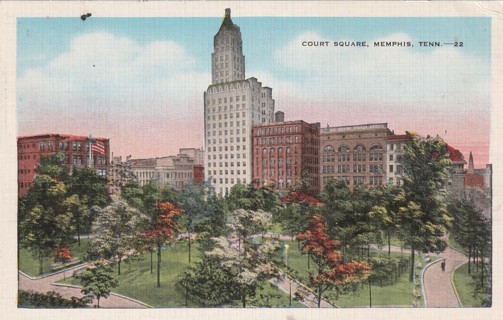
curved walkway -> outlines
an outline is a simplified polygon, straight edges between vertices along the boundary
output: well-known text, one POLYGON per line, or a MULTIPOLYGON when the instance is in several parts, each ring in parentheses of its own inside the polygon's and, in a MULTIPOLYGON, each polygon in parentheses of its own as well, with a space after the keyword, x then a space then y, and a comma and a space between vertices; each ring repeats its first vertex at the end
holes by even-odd
POLYGON ((459 266, 468 261, 468 258, 463 254, 450 247, 447 247, 444 252, 436 255, 432 254, 430 255, 440 259, 427 268, 424 274, 424 280, 425 303, 426 307, 449 307, 451 308, 460 307, 460 305, 451 281, 453 271, 459 266), (441 271, 441 263, 442 259, 445 259, 446 263, 445 271, 441 271))
MULTIPOLYGON (((54 291, 58 293, 63 297, 68 299, 73 296, 79 298, 83 296, 80 288, 60 285, 54 283, 56 282, 72 276, 74 271, 84 268, 87 265, 80 265, 65 270, 65 271, 56 273, 41 277, 32 278, 19 271, 19 290, 32 291, 46 293, 50 291, 54 291)), ((112 294, 107 298, 100 298, 100 308, 147 308, 148 306, 134 300, 116 294, 112 294)), ((93 302, 93 307, 96 303, 96 298, 93 302)))

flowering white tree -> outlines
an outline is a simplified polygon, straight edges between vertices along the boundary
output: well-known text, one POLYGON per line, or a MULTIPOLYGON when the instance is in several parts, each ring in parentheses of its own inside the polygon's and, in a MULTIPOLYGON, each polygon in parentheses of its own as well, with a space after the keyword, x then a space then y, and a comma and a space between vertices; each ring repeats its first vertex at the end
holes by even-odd
POLYGON ((271 256, 275 250, 279 247, 277 243, 273 242, 265 242, 249 248, 247 256, 243 255, 238 248, 225 237, 213 238, 215 244, 213 250, 206 253, 207 257, 216 259, 224 272, 228 275, 231 280, 233 288, 233 294, 235 298, 241 300, 243 308, 245 309, 248 297, 253 298, 260 287, 261 287, 265 280, 269 279, 277 274, 277 270, 271 260, 271 256))
POLYGON ((96 219, 93 223, 92 230, 96 236, 93 240, 89 249, 92 258, 96 258, 109 259, 117 263, 118 269, 118 274, 120 275, 120 267, 123 260, 133 255, 139 254, 136 238, 147 220, 145 216, 136 209, 131 207, 124 200, 115 200, 113 203, 103 209, 96 207, 93 209, 97 211, 96 219))
POLYGON ((237 209, 233 211, 232 216, 233 222, 229 225, 232 235, 238 238, 239 244, 239 250, 241 241, 243 242, 243 250, 244 256, 246 259, 249 247, 249 240, 255 235, 266 232, 272 223, 272 214, 261 210, 256 211, 241 209, 237 209))

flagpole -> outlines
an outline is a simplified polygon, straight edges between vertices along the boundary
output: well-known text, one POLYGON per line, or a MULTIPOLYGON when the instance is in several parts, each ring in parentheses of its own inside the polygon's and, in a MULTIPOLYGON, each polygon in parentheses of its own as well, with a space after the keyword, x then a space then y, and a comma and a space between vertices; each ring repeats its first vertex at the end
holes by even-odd
POLYGON ((89 143, 89 148, 88 161, 87 165, 88 163, 88 168, 91 168, 92 154, 92 147, 93 139, 91 134, 90 134, 88 139, 89 143))

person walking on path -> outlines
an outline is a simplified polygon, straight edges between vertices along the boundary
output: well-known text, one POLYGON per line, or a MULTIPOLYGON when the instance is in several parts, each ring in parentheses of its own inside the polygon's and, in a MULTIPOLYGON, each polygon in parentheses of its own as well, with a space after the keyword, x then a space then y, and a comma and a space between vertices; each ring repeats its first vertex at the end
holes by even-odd
POLYGON ((457 267, 467 262, 468 258, 462 253, 455 250, 448 246, 443 253, 431 255, 440 258, 437 262, 432 264, 425 270, 423 279, 425 300, 426 307, 452 307, 450 308, 460 307, 460 305, 453 287, 451 281, 452 274, 457 267), (447 259, 449 259, 449 265, 445 264, 447 259))

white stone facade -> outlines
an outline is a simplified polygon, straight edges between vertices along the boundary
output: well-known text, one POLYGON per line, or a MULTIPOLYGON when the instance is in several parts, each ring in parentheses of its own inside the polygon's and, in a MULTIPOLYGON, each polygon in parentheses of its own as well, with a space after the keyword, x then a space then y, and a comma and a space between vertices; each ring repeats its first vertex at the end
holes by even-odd
POLYGON ((143 159, 130 159, 127 163, 131 171, 135 176, 140 186, 144 186, 151 181, 155 182, 158 186, 163 186, 167 184, 176 189, 181 189, 188 184, 193 183, 194 159, 185 154, 178 154, 180 155, 166 157, 143 159))
POLYGON ((401 163, 404 153, 403 147, 409 140, 410 142, 410 137, 399 136, 389 135, 387 143, 387 163, 388 167, 386 171, 387 173, 387 178, 388 182, 396 185, 401 183, 401 179, 403 175, 403 168, 401 163))
POLYGON ((230 16, 230 10, 226 8, 226 15, 218 32, 214 38, 214 52, 212 56, 212 83, 204 94, 205 148, 206 152, 205 165, 205 175, 206 179, 210 178, 218 193, 222 195, 227 194, 232 186, 238 183, 246 184, 251 182, 253 166, 252 151, 252 126, 256 124, 264 124, 273 122, 274 116, 274 102, 271 88, 265 87, 255 78, 245 79, 245 66, 240 29, 232 23, 230 16))

